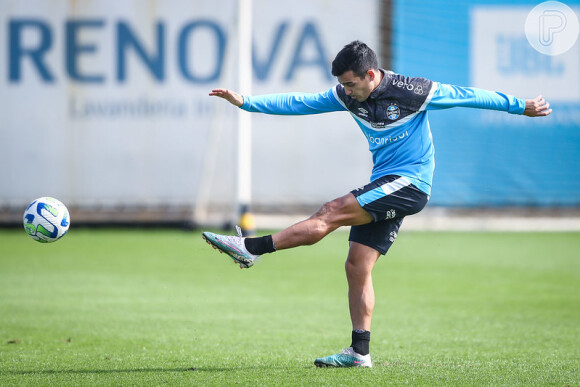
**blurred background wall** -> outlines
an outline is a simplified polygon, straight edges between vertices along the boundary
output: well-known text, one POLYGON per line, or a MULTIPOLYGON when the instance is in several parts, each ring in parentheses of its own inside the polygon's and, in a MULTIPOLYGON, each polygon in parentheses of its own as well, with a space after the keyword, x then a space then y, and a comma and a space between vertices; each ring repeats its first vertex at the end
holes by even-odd
MULTIPOLYGON (((533 98, 540 93, 552 104, 553 114, 545 119, 533 119, 492 111, 464 109, 456 109, 429 113, 436 150, 436 170, 431 204, 443 206, 578 206, 580 202, 580 41, 567 52, 557 56, 544 55, 535 50, 528 42, 524 27, 527 16, 538 2, 520 1, 394 1, 394 40, 392 50, 394 71, 414 76, 422 76, 445 83, 467 85, 505 92, 523 98, 533 98)), ((568 5, 580 16, 580 2, 568 1, 568 5)))
MULTIPOLYGON (((84 222, 187 222, 216 224, 230 220, 235 209, 236 133, 236 108, 207 94, 213 87, 237 88, 238 1, 41 0, 0 2, 0 223, 18 222, 27 203, 39 196, 56 196, 70 207, 72 218, 84 222)), ((548 119, 531 119, 498 112, 458 109, 429 113, 436 149, 436 168, 431 207, 473 208, 490 207, 574 208, 580 206, 580 42, 559 57, 542 55, 527 44, 523 24, 536 1, 397 1, 295 0, 290 7, 273 1, 253 0, 253 94, 297 91, 306 92, 326 91, 337 83, 330 73, 330 63, 342 46, 358 38, 377 50, 385 67, 409 76, 422 76, 440 82, 481 87, 531 99, 541 93, 551 102, 554 112, 548 119)), ((346 112, 304 117, 253 115, 252 206, 258 212, 305 211, 368 182, 372 165, 365 138, 346 112)), ((580 2, 566 2, 580 15, 580 2)))

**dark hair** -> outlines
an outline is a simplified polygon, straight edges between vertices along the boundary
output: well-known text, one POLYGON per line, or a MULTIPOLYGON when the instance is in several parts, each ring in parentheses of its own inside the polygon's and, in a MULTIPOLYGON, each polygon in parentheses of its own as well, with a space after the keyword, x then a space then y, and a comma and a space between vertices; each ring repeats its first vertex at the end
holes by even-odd
POLYGON ((332 64, 332 75, 337 77, 350 70, 359 77, 363 78, 370 69, 378 69, 378 61, 375 52, 363 42, 356 40, 346 45, 336 56, 332 64))

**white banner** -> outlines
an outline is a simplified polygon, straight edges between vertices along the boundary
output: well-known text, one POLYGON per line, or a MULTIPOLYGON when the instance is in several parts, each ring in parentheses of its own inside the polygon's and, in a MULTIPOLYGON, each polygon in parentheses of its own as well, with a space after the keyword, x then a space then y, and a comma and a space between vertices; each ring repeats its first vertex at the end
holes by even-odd
MULTIPOLYGON (((0 4, 0 200, 0 206, 19 206, 38 196, 54 196, 71 205, 191 205, 204 189, 216 203, 231 201, 235 187, 235 128, 237 109, 223 101, 206 95, 213 87, 237 88, 237 1, 133 0, 33 1, 3 0, 0 4), (210 187, 199 187, 204 175, 210 187)), ((253 194, 256 204, 313 203, 327 200, 369 181, 371 162, 366 142, 348 113, 300 117, 253 116, 253 194)), ((371 16, 363 22, 353 20, 351 0, 294 0, 290 6, 267 0, 253 0, 253 94, 293 91, 315 92, 330 89, 337 81, 330 75, 330 63, 338 51, 351 40, 359 39, 378 49, 379 0, 357 1, 356 8, 371 16)))
MULTIPOLYGON (((565 102, 572 103, 580 101, 580 41, 576 43, 569 51, 556 56, 549 56, 535 50, 530 44, 525 34, 526 18, 530 15, 531 6, 477 6, 472 9, 471 16, 472 23, 470 45, 471 82, 473 86, 502 91, 513 95, 534 97, 541 93, 551 102, 565 102)), ((580 15, 580 8, 573 9, 580 15)))

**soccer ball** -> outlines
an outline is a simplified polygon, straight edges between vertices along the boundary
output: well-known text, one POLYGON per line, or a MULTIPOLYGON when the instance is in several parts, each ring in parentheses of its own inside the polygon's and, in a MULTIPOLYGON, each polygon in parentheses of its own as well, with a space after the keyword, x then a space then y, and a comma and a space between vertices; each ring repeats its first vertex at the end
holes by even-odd
POLYGON ((58 200, 50 197, 42 197, 33 201, 25 210, 23 218, 24 228, 27 234, 35 240, 42 243, 54 242, 64 236, 69 229, 70 221, 69 213, 65 205, 58 200))

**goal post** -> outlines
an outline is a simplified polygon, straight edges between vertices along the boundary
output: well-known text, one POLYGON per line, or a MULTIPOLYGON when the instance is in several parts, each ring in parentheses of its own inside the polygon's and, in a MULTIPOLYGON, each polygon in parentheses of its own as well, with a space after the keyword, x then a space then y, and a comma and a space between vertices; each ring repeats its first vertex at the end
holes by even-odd
MULTIPOLYGON (((237 123, 237 153, 236 202, 234 208, 234 222, 239 222, 244 234, 252 234, 253 220, 251 214, 252 192, 252 123, 251 114, 240 109, 238 112, 237 123)), ((241 95, 252 95, 252 0, 238 0, 238 7, 238 90, 241 95)))
MULTIPOLYGON (((216 212, 212 193, 215 188, 215 175, 218 171, 217 165, 220 154, 221 144, 226 131, 222 119, 226 115, 225 110, 232 108, 223 103, 218 103, 212 121, 199 182, 199 186, 193 210, 192 219, 192 224, 207 226, 230 226, 234 224, 240 224, 244 233, 250 235, 255 227, 251 213, 252 191, 252 114, 239 109, 235 118, 235 139, 232 144, 232 149, 235 153, 231 162, 230 175, 234 184, 231 190, 232 194, 230 201, 231 205, 217 207, 222 209, 216 212)), ((234 56, 235 70, 231 72, 238 80, 235 86, 241 95, 251 95, 252 89, 252 0, 238 0, 237 25, 237 49, 234 56)))

